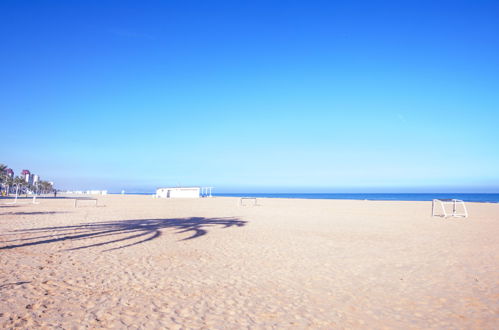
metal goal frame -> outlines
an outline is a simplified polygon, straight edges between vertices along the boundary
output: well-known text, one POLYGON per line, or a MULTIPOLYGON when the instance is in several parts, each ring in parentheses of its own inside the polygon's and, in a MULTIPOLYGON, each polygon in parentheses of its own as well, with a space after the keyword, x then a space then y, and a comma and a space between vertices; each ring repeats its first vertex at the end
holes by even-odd
POLYGON ((446 218, 449 217, 457 217, 468 218, 468 213, 465 204, 463 200, 453 199, 433 199, 432 204, 432 216, 438 216, 446 218), (452 212, 448 212, 446 209, 446 205, 452 205, 452 212), (441 210, 440 214, 436 209, 440 209, 441 210))

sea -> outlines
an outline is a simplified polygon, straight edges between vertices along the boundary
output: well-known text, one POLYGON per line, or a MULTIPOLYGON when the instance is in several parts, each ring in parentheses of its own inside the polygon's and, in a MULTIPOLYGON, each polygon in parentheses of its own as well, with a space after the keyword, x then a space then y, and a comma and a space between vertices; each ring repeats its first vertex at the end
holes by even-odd
POLYGON ((246 197, 269 198, 288 198, 311 199, 325 199, 348 200, 368 200, 391 201, 430 201, 434 199, 458 199, 468 202, 499 203, 499 193, 214 193, 213 196, 230 197, 246 197))
MULTIPOLYGON (((499 193, 213 193, 212 196, 229 197, 245 197, 268 198, 286 198, 309 199, 325 199, 348 200, 368 200, 391 201, 430 201, 434 199, 458 199, 466 202, 499 203, 499 193)), ((126 192, 127 195, 154 195, 156 192, 126 192)), ((117 192, 111 192, 111 194, 121 194, 117 192)))

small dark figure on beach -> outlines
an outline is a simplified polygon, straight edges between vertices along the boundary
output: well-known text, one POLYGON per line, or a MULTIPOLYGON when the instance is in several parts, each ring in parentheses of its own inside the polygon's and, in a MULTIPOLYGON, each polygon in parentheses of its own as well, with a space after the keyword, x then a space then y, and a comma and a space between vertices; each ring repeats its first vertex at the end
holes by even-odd
POLYGON ((54 198, 58 197, 57 196, 57 192, 58 191, 54 190, 54 198))

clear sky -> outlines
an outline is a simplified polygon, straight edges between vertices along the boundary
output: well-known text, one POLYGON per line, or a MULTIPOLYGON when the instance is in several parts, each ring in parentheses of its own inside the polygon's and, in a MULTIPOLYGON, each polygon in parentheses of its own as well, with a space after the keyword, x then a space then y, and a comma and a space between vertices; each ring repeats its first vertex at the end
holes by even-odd
POLYGON ((181 185, 208 185, 220 192, 357 192, 454 191, 499 192, 499 1, 213 1, 26 1, 4 0, 0 2, 0 100, 1 122, 0 160, 18 172, 26 168, 55 183, 58 188, 150 191, 158 186, 181 185))

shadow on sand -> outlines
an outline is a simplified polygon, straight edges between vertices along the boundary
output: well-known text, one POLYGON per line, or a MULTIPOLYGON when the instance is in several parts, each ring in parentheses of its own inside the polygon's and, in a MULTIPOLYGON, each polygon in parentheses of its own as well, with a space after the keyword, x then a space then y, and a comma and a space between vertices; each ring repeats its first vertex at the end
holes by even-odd
POLYGON ((0 215, 48 215, 64 213, 70 213, 68 212, 64 212, 46 211, 47 212, 40 211, 37 211, 33 212, 8 212, 0 213, 0 215))
MULTIPOLYGON (((120 242, 120 246, 107 249, 106 251, 114 250, 139 244, 158 238, 162 235, 161 229, 176 229, 178 234, 185 233, 191 233, 191 236, 181 240, 190 240, 208 234, 208 228, 215 227, 227 228, 235 226, 242 227, 247 222, 233 218, 215 218, 193 217, 191 218, 153 219, 128 220, 88 223, 79 225, 69 226, 49 227, 19 230, 15 231, 9 235, 33 235, 30 237, 25 237, 21 239, 3 240, 2 243, 12 243, 14 244, 1 246, 0 250, 11 249, 21 247, 34 246, 70 240, 88 240, 88 244, 73 248, 68 250, 75 250, 107 245, 120 242), (97 243, 96 238, 104 238, 104 240, 99 239, 97 243)), ((0 235, 0 239, 6 236, 0 235)))
POLYGON ((16 286, 26 284, 32 283, 29 281, 21 281, 22 282, 5 283, 7 284, 0 285, 0 289, 11 286, 16 286))

